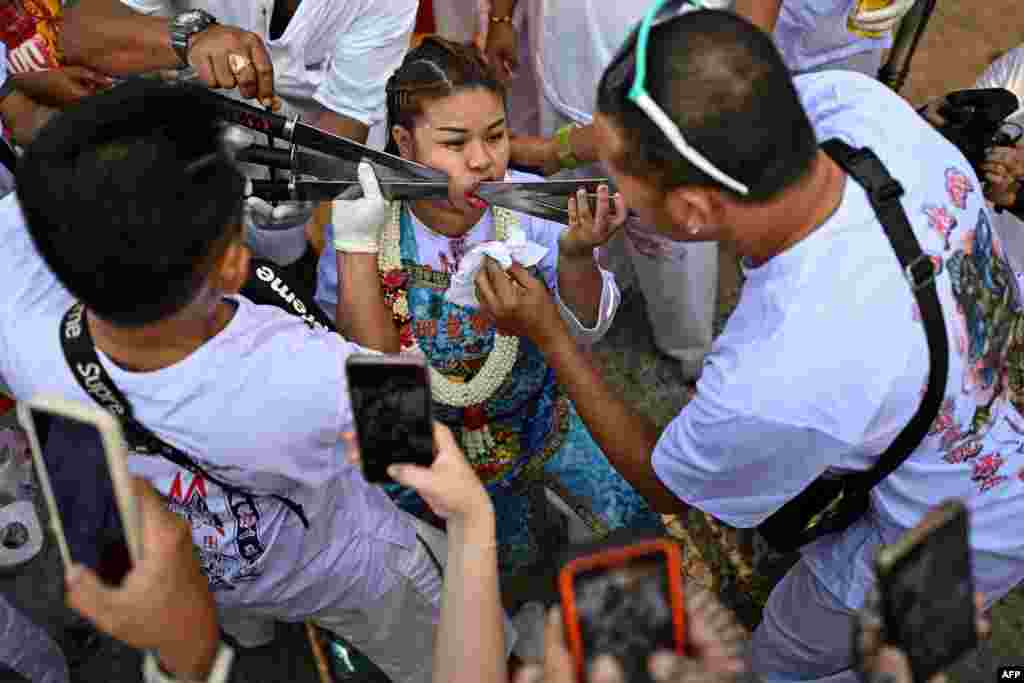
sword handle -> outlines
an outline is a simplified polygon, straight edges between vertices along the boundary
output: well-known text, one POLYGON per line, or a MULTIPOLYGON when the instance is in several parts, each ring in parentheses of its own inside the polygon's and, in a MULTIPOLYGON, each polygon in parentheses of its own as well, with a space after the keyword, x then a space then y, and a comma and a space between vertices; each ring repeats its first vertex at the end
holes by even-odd
POLYGON ((291 188, 289 183, 285 182, 270 180, 250 179, 251 189, 249 196, 256 197, 268 202, 284 202, 293 200, 291 188))
POLYGON ((175 86, 187 89, 197 97, 206 100, 216 107, 220 115, 226 122, 244 127, 259 132, 281 138, 290 139, 290 134, 294 127, 294 123, 285 117, 235 100, 212 91, 201 85, 185 82, 175 86))
POLYGON ((241 162, 264 165, 273 168, 287 170, 291 170, 291 154, 289 150, 262 146, 253 145, 237 152, 236 157, 237 161, 241 162))

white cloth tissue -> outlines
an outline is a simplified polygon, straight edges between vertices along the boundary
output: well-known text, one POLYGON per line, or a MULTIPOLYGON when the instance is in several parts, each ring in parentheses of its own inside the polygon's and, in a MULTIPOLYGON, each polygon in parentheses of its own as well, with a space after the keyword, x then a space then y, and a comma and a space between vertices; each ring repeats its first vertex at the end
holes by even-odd
POLYGON ((479 244, 470 250, 462 259, 457 272, 452 277, 445 297, 448 302, 461 306, 479 309, 480 303, 476 295, 475 278, 483 262, 484 256, 489 256, 497 261, 506 271, 514 262, 528 268, 537 264, 548 254, 548 248, 534 242, 526 240, 525 233, 520 230, 510 230, 506 241, 490 241, 479 244))

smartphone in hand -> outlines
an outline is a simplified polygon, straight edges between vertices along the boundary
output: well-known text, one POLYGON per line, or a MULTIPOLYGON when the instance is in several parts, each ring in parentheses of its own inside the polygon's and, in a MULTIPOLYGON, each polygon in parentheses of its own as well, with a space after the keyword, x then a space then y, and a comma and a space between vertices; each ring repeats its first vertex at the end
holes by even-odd
POLYGON ((430 385, 426 359, 409 356, 357 354, 349 357, 346 364, 346 371, 357 439, 366 480, 372 483, 390 483, 394 481, 386 474, 387 466, 397 463, 410 463, 428 467, 434 462, 434 448, 430 385))
POLYGON ((17 405, 18 420, 28 435, 35 467, 49 515, 49 522, 67 570, 73 562, 87 566, 109 585, 119 585, 141 555, 140 517, 127 468, 127 450, 120 423, 111 414, 97 407, 57 397, 39 396, 17 405), (67 534, 71 534, 74 542, 69 544, 67 534))
POLYGON ((618 661, 628 681, 639 683, 649 682, 648 657, 655 652, 664 650, 684 655, 686 633, 681 550, 675 541, 662 537, 639 538, 635 531, 614 533, 604 541, 572 548, 564 559, 558 575, 558 585, 569 652, 573 656, 578 682, 586 681, 591 662, 600 655, 611 655, 618 661))
POLYGON ((882 548, 877 555, 876 566, 882 605, 883 635, 885 641, 903 650, 908 656, 915 683, 925 683, 935 674, 949 667, 963 654, 977 646, 976 614, 968 535, 968 511, 961 500, 947 500, 929 512, 921 522, 896 543, 882 548))

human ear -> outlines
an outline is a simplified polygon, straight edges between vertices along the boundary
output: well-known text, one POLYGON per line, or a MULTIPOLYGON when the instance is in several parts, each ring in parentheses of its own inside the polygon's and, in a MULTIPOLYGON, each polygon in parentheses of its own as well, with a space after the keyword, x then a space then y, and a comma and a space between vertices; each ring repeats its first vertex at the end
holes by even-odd
POLYGON ((390 131, 402 157, 409 159, 415 159, 414 148, 414 142, 412 134, 407 128, 399 125, 394 125, 390 131))
POLYGON ((692 241, 704 239, 708 239, 707 229, 714 224, 714 204, 713 199, 703 188, 679 187, 668 191, 665 197, 665 203, 666 211, 671 220, 673 234, 676 239, 682 241, 692 241))

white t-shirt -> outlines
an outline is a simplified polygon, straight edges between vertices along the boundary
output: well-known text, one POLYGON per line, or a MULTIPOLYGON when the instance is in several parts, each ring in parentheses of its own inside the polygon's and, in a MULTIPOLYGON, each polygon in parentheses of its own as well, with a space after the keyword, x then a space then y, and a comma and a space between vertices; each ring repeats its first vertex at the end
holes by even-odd
MULTIPOLYGON (((296 515, 274 498, 257 497, 255 510, 237 506, 233 512, 218 487, 186 473, 163 459, 131 455, 128 469, 150 481, 171 500, 170 508, 189 519, 204 569, 222 607, 241 607, 284 620, 298 620, 326 608, 358 609, 393 586, 396 574, 386 569, 390 553, 415 546, 415 528, 379 488, 366 483, 359 470, 347 463, 338 435, 353 428, 344 367, 346 356, 361 349, 333 333, 313 331, 297 318, 273 307, 256 305, 243 297, 232 297, 238 308, 227 327, 182 361, 154 372, 125 372, 97 350, 102 365, 131 404, 139 421, 162 439, 191 455, 214 475, 251 492, 283 495, 302 505, 312 527, 305 529, 296 515)), ((44 392, 91 404, 65 362, 59 340, 59 322, 74 300, 43 263, 30 238, 14 193, 0 201, 0 271, 6 284, 0 307, 0 374, 20 401, 44 392)))
MULTIPOLYGON (((532 31, 535 67, 543 97, 564 116, 581 124, 589 124, 595 108, 596 89, 605 69, 649 8, 647 3, 611 2, 604 0, 521 0, 529 3, 529 21, 537 28, 532 31)), ((881 39, 863 38, 847 31, 847 19, 857 0, 786 0, 782 4, 774 38, 787 66, 795 72, 847 58, 860 52, 889 47, 892 36, 881 39)), ((703 3, 707 9, 733 9, 734 0, 709 0, 703 3)))
POLYGON ((795 74, 827 64, 847 59, 859 53, 886 49, 892 46, 892 33, 888 32, 881 38, 865 37, 849 31, 848 20, 856 9, 859 0, 785 0, 782 4, 773 36, 786 64, 795 74))
POLYGON ((418 4, 415 0, 302 0, 282 36, 274 40, 269 39, 270 24, 273 13, 273 0, 121 0, 137 12, 167 16, 186 9, 201 8, 213 14, 219 22, 257 33, 267 43, 275 70, 275 89, 285 98, 301 102, 313 99, 332 111, 370 125, 383 121, 386 115, 385 88, 387 80, 398 67, 408 48, 418 4))
MULTIPOLYGON (((664 431, 651 461, 659 478, 683 500, 739 528, 757 525, 825 471, 866 471, 915 413, 928 378, 929 352, 916 304, 893 251, 860 185, 848 178, 839 208, 823 225, 793 247, 757 268, 749 268, 739 304, 707 359, 696 397, 664 431)), ((872 580, 873 551, 879 542, 891 543, 936 503, 951 497, 966 498, 971 512, 971 537, 979 589, 996 598, 1024 578, 1024 393, 1000 385, 1003 355, 1020 367, 1019 340, 1010 337, 1012 320, 1024 322, 1018 292, 975 175, 960 152, 923 121, 906 102, 877 82, 856 73, 838 71, 796 77, 795 83, 820 141, 837 137, 856 147, 870 146, 907 191, 902 202, 924 252, 944 262, 937 284, 946 321, 950 352, 946 402, 932 432, 904 464, 872 491, 870 514, 841 535, 823 538, 804 549, 804 556, 822 583, 849 607, 859 607, 872 580), (972 420, 993 399, 990 417, 972 437, 972 420)))

